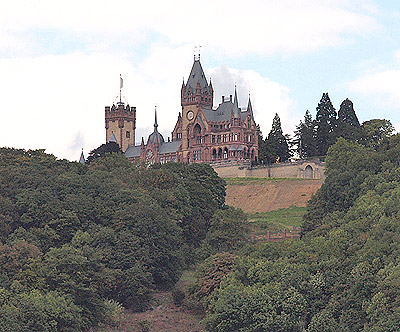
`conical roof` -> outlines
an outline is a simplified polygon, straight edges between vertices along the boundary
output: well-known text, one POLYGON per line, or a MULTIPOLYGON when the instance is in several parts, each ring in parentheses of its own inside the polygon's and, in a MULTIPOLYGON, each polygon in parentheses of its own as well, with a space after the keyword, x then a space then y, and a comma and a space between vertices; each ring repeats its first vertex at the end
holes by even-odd
POLYGON ((79 163, 85 164, 86 162, 83 151, 83 148, 81 154, 79 161, 79 163))
POLYGON ((200 87, 202 91, 206 88, 208 89, 208 85, 205 76, 204 72, 201 65, 200 60, 195 60, 193 65, 186 85, 186 90, 189 86, 191 88, 193 92, 195 92, 198 81, 200 83, 200 87))
POLYGON ((164 139, 162 135, 158 132, 157 114, 157 110, 155 108, 155 118, 154 129, 153 133, 149 135, 147 145, 150 141, 153 144, 160 144, 160 145, 164 143, 164 139))

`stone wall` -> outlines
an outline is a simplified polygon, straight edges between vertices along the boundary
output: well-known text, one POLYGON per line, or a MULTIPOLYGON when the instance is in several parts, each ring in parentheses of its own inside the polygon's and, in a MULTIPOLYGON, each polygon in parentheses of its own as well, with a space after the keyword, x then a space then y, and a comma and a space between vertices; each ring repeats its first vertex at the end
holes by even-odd
POLYGON ((325 179, 324 170, 324 163, 317 159, 313 160, 302 160, 294 162, 279 163, 266 166, 267 165, 260 165, 251 167, 250 161, 228 162, 223 162, 211 164, 220 177, 249 177, 272 178, 296 178, 319 179, 325 179))

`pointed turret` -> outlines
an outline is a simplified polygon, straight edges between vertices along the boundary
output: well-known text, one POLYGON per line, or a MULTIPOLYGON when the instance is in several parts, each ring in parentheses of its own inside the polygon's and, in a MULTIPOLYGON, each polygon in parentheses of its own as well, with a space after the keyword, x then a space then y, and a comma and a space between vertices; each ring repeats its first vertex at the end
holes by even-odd
POLYGON ((247 107, 247 111, 249 115, 252 118, 250 119, 254 119, 254 117, 252 107, 250 96, 249 94, 248 106, 247 107))
POLYGON ((81 154, 79 161, 79 163, 84 164, 86 163, 85 156, 84 158, 83 148, 81 154))
POLYGON ((235 107, 238 108, 238 102, 237 91, 236 86, 235 84, 234 98, 234 102, 233 102, 235 107))
POLYGON ((161 145, 162 143, 163 145, 164 141, 163 137, 158 131, 157 113, 157 109, 155 107, 155 118, 154 129, 153 133, 149 135, 148 139, 148 143, 157 144, 161 145))
POLYGON ((233 104, 234 116, 235 118, 239 118, 240 116, 240 110, 238 106, 238 101, 236 85, 235 86, 234 99, 233 104))

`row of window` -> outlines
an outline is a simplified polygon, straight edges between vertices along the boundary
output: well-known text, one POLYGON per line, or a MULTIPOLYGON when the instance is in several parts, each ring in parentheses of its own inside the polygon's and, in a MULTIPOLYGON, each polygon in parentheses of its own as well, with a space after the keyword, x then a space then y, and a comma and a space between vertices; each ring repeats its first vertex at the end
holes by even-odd
POLYGON ((174 156, 170 156, 172 157, 164 157, 166 158, 162 157, 160 159, 160 163, 163 164, 171 161, 172 162, 176 162, 176 157, 174 156))

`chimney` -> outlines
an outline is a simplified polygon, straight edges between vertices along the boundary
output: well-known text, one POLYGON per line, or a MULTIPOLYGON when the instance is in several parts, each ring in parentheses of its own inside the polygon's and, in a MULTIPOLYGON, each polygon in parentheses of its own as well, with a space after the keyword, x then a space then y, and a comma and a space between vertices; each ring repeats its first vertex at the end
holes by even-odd
POLYGON ((225 100, 225 96, 222 96, 222 102, 226 101, 225 100))
POLYGON ((230 102, 232 102, 232 95, 230 95, 230 102))

